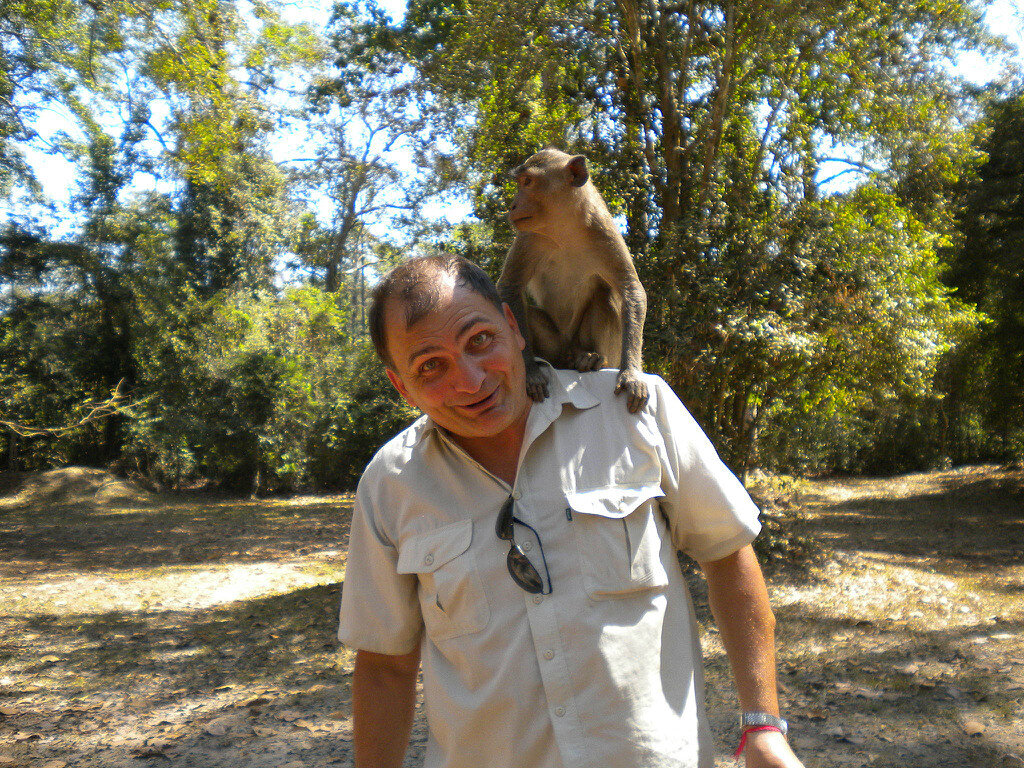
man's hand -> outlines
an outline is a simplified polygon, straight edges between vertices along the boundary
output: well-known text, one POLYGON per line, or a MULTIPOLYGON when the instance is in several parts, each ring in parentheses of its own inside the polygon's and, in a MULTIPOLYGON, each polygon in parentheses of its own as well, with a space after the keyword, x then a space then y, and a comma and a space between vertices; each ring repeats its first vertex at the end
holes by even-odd
POLYGON ((775 731, 749 733, 744 752, 746 768, 803 768, 803 765, 793 752, 783 735, 775 731))

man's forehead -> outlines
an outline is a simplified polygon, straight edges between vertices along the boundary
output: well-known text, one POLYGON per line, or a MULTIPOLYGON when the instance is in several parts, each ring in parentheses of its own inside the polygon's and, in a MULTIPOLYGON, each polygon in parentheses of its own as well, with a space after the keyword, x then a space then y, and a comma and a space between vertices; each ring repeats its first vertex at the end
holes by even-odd
POLYGON ((445 311, 452 306, 457 287, 452 279, 446 275, 440 275, 432 282, 418 286, 406 295, 392 294, 388 299, 385 307, 384 318, 386 327, 393 330, 409 330, 423 319, 445 311))

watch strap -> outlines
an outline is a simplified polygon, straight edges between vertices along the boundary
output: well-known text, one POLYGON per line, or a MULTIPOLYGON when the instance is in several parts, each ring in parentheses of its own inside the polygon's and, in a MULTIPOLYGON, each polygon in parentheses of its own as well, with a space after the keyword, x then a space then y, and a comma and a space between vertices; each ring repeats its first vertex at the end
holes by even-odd
POLYGON ((784 719, 765 712, 743 712, 740 718, 740 724, 742 728, 761 726, 771 726, 778 729, 785 736, 788 731, 788 724, 784 719))

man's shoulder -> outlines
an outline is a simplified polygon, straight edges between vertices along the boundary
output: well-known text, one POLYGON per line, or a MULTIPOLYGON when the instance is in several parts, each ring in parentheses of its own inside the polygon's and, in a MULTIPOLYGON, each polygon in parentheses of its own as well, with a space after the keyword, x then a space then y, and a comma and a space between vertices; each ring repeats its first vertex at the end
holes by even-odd
MULTIPOLYGON (((614 403, 623 407, 624 395, 616 395, 614 391, 618 375, 618 369, 606 368, 595 371, 579 372, 573 370, 555 369, 555 373, 566 392, 571 392, 578 387, 595 398, 603 405, 614 403)), ((647 410, 655 406, 660 398, 668 396, 675 397, 674 393, 667 383, 658 374, 642 373, 641 377, 648 384, 649 400, 647 410)))
POLYGON ((368 463, 363 473, 363 478, 370 478, 380 480, 387 476, 399 474, 410 461, 414 461, 427 432, 432 428, 426 415, 418 417, 415 421, 392 437, 380 447, 368 463))

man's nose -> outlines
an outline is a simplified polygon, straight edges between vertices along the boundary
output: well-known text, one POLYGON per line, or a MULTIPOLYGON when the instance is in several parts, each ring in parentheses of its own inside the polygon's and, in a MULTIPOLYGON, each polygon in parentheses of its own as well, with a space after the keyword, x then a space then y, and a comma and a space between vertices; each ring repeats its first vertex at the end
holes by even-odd
POLYGON ((485 379, 485 373, 482 367, 470 357, 462 356, 456 360, 454 368, 453 385, 456 390, 463 392, 477 392, 485 379))

